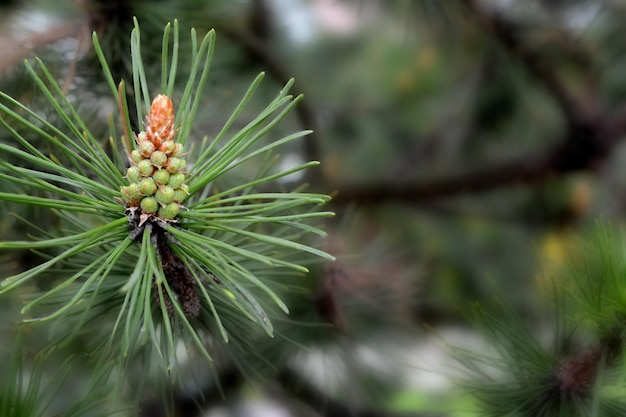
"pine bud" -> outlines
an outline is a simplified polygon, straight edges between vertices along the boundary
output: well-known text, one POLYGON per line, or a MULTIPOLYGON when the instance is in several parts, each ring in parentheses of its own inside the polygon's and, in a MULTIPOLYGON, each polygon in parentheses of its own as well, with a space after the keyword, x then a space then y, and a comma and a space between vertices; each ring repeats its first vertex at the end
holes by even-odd
POLYGON ((161 94, 154 98, 151 104, 149 114, 146 120, 147 128, 147 136, 155 145, 159 146, 163 141, 172 140, 175 134, 174 127, 174 111, 173 104, 170 98, 165 95, 161 94))
POLYGON ((164 219, 171 220, 175 218, 178 214, 180 210, 180 206, 178 204, 174 203, 170 203, 160 208, 159 207, 158 214, 159 216, 164 219))
POLYGON ((177 203, 181 203, 187 198, 188 194, 188 187, 186 184, 182 184, 181 186, 174 191, 174 197, 173 201, 177 203))
POLYGON ((141 204, 140 205, 143 212, 151 214, 157 212, 159 205, 154 197, 146 197, 141 200, 141 204))
POLYGON ((150 160, 145 159, 140 161, 137 165, 138 168, 141 176, 149 176, 153 174, 154 168, 150 160))
POLYGON ((140 178, 140 172, 138 167, 136 166, 132 166, 127 169, 127 178, 131 183, 136 182, 138 182, 140 178))
POLYGON ((149 141, 146 141, 139 143, 138 149, 140 154, 144 157, 146 158, 150 158, 152 154, 156 149, 155 145, 151 142, 149 141))
POLYGON ((182 144, 178 143, 176 143, 175 146, 175 148, 172 153, 172 156, 177 157, 178 157, 182 156, 184 148, 182 144))
POLYGON ((172 157, 168 159, 166 167, 166 170, 171 173, 179 172, 183 160, 180 158, 176 157, 172 157))
POLYGON ((150 177, 146 177, 148 178, 143 178, 139 183, 139 190, 142 195, 146 196, 150 196, 154 194, 157 190, 157 186, 154 179, 150 177))
POLYGON ((175 194, 175 192, 173 188, 169 186, 164 186, 159 188, 156 192, 155 196, 156 200, 159 204, 165 205, 173 202, 175 194))
POLYGON ((128 168, 126 177, 131 184, 121 187, 122 198, 131 207, 140 207, 144 217, 142 221, 149 221, 152 215, 156 215, 163 220, 173 220, 179 214, 181 207, 179 203, 186 199, 189 194, 189 188, 185 183, 186 176, 184 172, 186 167, 186 161, 182 158, 184 146, 174 141, 176 131, 174 127, 174 109, 171 101, 166 95, 158 95, 152 102, 149 113, 146 119, 146 129, 135 136, 136 148, 131 153, 132 166, 128 168))
POLYGON ((124 201, 130 205, 135 206, 137 205, 142 196, 136 183, 133 183, 127 186, 122 186, 120 189, 124 201))
POLYGON ((158 169, 153 174, 153 178, 157 185, 168 185, 170 180, 170 175, 166 170, 162 169, 158 169))
POLYGON ((150 157, 150 161, 156 166, 160 166, 158 167, 164 166, 167 162, 168 158, 166 154, 164 152, 160 151, 154 151, 150 157))
POLYGON ((185 179, 185 174, 181 173, 174 173, 169 176, 169 182, 166 184, 175 189, 182 185, 185 179))
POLYGON ((159 147, 159 149, 163 152, 168 155, 172 154, 175 150, 176 148, 176 144, 171 140, 165 140, 167 141, 163 141, 159 147))
POLYGON ((138 149, 136 149, 131 152, 131 157, 132 161, 136 164, 140 162, 140 161, 144 159, 138 149))

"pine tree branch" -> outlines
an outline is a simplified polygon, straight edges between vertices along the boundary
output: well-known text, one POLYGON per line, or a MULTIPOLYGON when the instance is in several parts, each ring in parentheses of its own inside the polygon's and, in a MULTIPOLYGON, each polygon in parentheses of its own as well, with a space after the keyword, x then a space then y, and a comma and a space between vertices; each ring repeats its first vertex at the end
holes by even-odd
POLYGON ((498 14, 490 14, 476 4, 475 0, 461 0, 470 16, 498 41, 504 48, 508 54, 517 59, 537 81, 541 83, 556 101, 567 120, 568 124, 575 124, 583 120, 591 121, 595 118, 596 109, 590 105, 592 101, 583 101, 572 94, 563 81, 557 71, 542 59, 540 55, 525 43, 519 35, 515 25, 498 14))
POLYGON ((516 184, 532 185, 553 177, 577 171, 593 169, 609 155, 612 148, 626 131, 626 114, 622 113, 605 115, 598 109, 593 98, 582 100, 571 93, 556 70, 548 64, 519 37, 515 26, 500 16, 487 13, 472 0, 461 0, 470 16, 495 37, 509 54, 520 62, 538 83, 542 84, 555 100, 564 116, 566 123, 564 137, 542 150, 533 152, 511 160, 487 162, 480 168, 458 172, 442 177, 412 182, 398 182, 361 185, 341 184, 331 184, 332 189, 339 190, 333 200, 336 205, 356 203, 363 205, 376 204, 386 201, 411 203, 470 193, 484 192, 516 184))
POLYGON ((332 188, 339 191, 332 199, 334 205, 343 205, 356 202, 362 205, 378 204, 387 201, 406 203, 413 203, 472 193, 491 191, 506 186, 536 184, 549 178, 585 170, 593 170, 609 155, 612 148, 626 132, 626 115, 618 114, 614 118, 589 125, 582 124, 570 127, 568 134, 559 142, 544 150, 532 153, 510 160, 486 163, 484 167, 468 171, 462 171, 442 177, 414 182, 395 182, 361 185, 333 184, 332 188))

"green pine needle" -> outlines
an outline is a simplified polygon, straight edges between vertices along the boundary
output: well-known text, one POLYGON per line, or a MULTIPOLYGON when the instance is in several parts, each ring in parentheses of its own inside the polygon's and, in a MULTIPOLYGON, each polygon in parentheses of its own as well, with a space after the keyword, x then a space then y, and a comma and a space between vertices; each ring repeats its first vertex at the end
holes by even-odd
POLYGON ((20 331, 15 340, 10 358, 2 364, 0 371, 0 415, 15 417, 40 417, 49 416, 54 410, 54 415, 61 415, 69 417, 83 417, 87 415, 97 417, 119 415, 122 407, 112 404, 107 387, 104 383, 110 372, 110 366, 104 366, 94 373, 80 396, 67 404, 63 401, 59 401, 59 396, 68 381, 71 381, 73 366, 78 364, 76 358, 71 357, 54 366, 54 370, 49 369, 52 362, 54 350, 45 350, 36 356, 32 364, 25 364, 24 332, 20 331))

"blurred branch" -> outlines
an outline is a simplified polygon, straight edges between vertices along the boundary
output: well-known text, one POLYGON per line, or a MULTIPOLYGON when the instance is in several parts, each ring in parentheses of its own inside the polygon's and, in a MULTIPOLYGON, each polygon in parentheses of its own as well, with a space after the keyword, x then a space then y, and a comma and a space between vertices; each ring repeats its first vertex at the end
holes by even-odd
POLYGON ((508 21, 498 14, 489 14, 476 4, 475 0, 462 0, 471 17, 475 20, 488 32, 496 38, 509 54, 520 61, 526 68, 548 91, 554 97, 569 123, 575 123, 581 120, 590 120, 594 118, 595 109, 590 106, 591 100, 584 102, 578 99, 570 92, 557 72, 542 59, 540 55, 522 41, 514 24, 508 21))
POLYGON ((626 114, 619 114, 606 121, 595 122, 587 125, 582 122, 570 127, 568 133, 563 140, 545 150, 533 153, 511 160, 494 162, 482 168, 464 172, 460 172, 444 177, 408 183, 395 182, 363 185, 334 185, 339 192, 333 199, 334 204, 347 204, 351 202, 362 204, 374 204, 383 201, 414 202, 470 193, 490 191, 504 186, 519 184, 533 184, 551 177, 588 169, 594 169, 609 153, 611 149, 626 132, 626 114))
POLYGON ((84 20, 80 19, 72 22, 65 22, 56 27, 47 30, 43 32, 37 32, 17 39, 4 37, 0 38, 0 72, 4 71, 24 59, 32 52, 37 49, 68 37, 76 37, 80 31, 84 30, 84 20))
POLYGON ((482 167, 453 174, 443 177, 412 182, 397 182, 362 185, 330 184, 338 192, 332 201, 339 205, 354 202, 361 204, 372 204, 384 201, 415 202, 462 194, 488 191, 505 186, 517 184, 533 184, 551 177, 594 168, 609 155, 611 149, 626 132, 626 112, 606 116, 598 109, 593 98, 581 99, 571 93, 556 70, 548 64, 519 37, 515 26, 498 15, 488 13, 478 6, 474 0, 461 0, 471 17, 495 37, 510 55, 519 60, 533 77, 554 97, 564 115, 566 123, 565 132, 561 140, 543 150, 527 154, 512 160, 487 162, 482 167))

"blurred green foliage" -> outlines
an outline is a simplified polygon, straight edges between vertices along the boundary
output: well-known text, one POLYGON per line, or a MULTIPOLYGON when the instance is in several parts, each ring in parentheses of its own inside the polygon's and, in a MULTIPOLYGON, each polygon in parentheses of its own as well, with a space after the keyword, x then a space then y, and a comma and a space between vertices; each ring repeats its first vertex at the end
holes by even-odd
MULTIPOLYGON (((282 368, 299 370, 303 387, 315 379, 302 364, 318 350, 329 357, 353 356, 355 347, 393 345, 408 353, 419 343, 432 343, 431 336, 420 329, 424 322, 435 330, 468 325, 464 312, 471 301, 490 307, 495 301, 494 285, 520 314, 534 323, 542 314, 535 302, 550 299, 553 283, 583 251, 584 241, 596 233, 593 225, 599 217, 621 225, 626 204, 623 137, 626 130, 626 37, 622 36, 626 7, 619 1, 579 0, 534 0, 514 2, 455 0, 376 1, 270 0, 100 1, 57 2, 16 0, 2 3, 2 47, 0 88, 43 115, 49 112, 23 71, 22 61, 37 55, 50 66, 91 128, 106 140, 108 119, 116 110, 89 44, 91 30, 98 33, 117 80, 131 77, 128 41, 134 15, 141 23, 148 74, 160 74, 161 27, 176 17, 184 34, 193 26, 201 34, 217 28, 217 52, 191 141, 216 134, 257 72, 266 71, 267 81, 241 119, 251 118, 289 77, 296 77, 295 93, 304 92, 305 100, 274 138, 295 127, 316 130, 304 143, 291 144, 284 157, 295 165, 313 158, 323 163, 311 176, 295 178, 283 187, 307 183, 311 190, 336 194, 330 208, 339 215, 326 225, 331 237, 323 245, 340 260, 334 267, 314 266, 312 275, 284 289, 292 315, 277 327, 282 336, 258 346, 242 373, 276 379, 288 396, 316 405, 330 415, 341 412, 317 397, 304 395, 280 377, 282 368)), ((389 382, 359 361, 328 360, 330 370, 343 361, 344 372, 319 384, 325 396, 357 410, 381 407, 406 411, 405 393, 417 389, 400 378, 381 392, 394 401, 370 395, 370 386, 389 382), (356 378, 345 392, 332 389, 345 373, 356 378)), ((23 239, 30 230, 10 212, 42 227, 56 227, 51 214, 12 205, 0 207, 2 239, 23 239)), ((3 258, 4 276, 38 261, 27 253, 18 259, 3 258)), ((208 404, 217 403, 217 383, 210 374, 201 376, 208 404)), ((183 410, 189 397, 200 396, 195 390, 182 388, 173 400, 183 410)), ((425 401, 413 401, 412 409, 447 412, 425 401)), ((240 365, 226 360, 215 372, 223 377, 240 365)), ((396 362, 383 354, 377 358, 389 368, 396 362)), ((244 384, 238 378, 234 388, 224 383, 227 394, 244 384)), ((132 120, 134 129, 140 128, 143 121, 132 120)), ((181 71, 191 66, 181 61, 181 71)), ((3 191, 13 185, 0 183, 3 191)))

